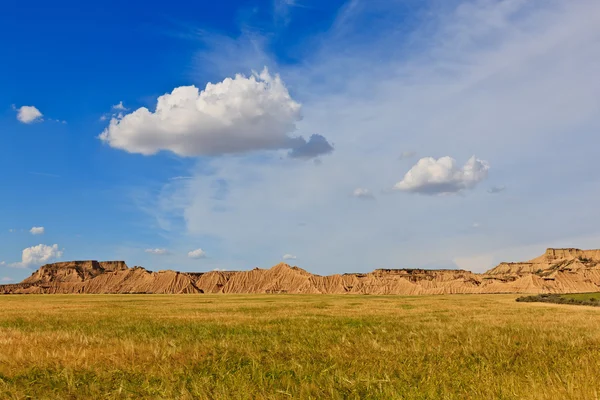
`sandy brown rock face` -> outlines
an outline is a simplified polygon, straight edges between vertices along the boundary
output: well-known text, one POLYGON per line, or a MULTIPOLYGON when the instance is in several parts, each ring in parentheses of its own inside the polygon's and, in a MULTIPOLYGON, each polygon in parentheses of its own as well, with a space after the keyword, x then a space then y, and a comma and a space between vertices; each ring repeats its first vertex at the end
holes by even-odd
POLYGON ((462 270, 378 269, 369 273, 363 273, 323 276, 312 274, 302 269, 281 263, 269 269, 256 268, 249 271, 215 271, 204 273, 186 273, 171 271, 152 272, 140 267, 128 268, 123 261, 75 261, 44 265, 21 283, 0 286, 0 294, 55 293, 88 293, 92 294, 127 293, 179 294, 210 293, 281 293, 304 294, 399 294, 403 295, 477 293, 559 293, 600 291, 600 250, 558 249, 548 249, 543 255, 527 262, 515 263, 502 263, 482 275, 462 270))

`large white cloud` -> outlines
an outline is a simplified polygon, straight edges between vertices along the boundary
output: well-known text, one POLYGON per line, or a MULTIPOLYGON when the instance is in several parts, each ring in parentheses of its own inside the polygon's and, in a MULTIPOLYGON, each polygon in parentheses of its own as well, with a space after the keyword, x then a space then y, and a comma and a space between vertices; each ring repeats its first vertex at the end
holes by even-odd
POLYGON ((27 124, 42 120, 43 114, 34 106, 23 106, 17 109, 17 119, 21 122, 27 124))
POLYGON ((111 118, 110 124, 98 138, 113 147, 133 153, 151 155, 163 150, 170 151, 181 156, 218 155, 232 153, 241 153, 269 149, 292 149, 291 157, 314 157, 323 152, 330 152, 333 148, 323 145, 322 140, 307 142, 304 138, 288 136, 296 130, 296 122, 301 119, 301 105, 292 99, 286 87, 278 75, 271 75, 266 68, 259 74, 255 73, 248 77, 239 74, 215 84, 208 83, 202 92, 194 86, 177 87, 169 94, 159 96, 155 113, 143 107, 123 116, 111 118))
POLYGON ((20 262, 11 264, 11 266, 16 267, 26 267, 39 265, 44 264, 52 260, 62 257, 63 251, 59 249, 57 244, 50 246, 42 244, 41 244, 27 248, 22 251, 22 261, 20 262))
POLYGON ((454 193, 475 187, 478 183, 487 177, 489 168, 489 164, 485 161, 472 157, 467 162, 461 169, 457 164, 456 160, 448 156, 437 159, 429 157, 420 159, 405 175, 402 181, 398 182, 393 189, 424 194, 431 194, 454 193))

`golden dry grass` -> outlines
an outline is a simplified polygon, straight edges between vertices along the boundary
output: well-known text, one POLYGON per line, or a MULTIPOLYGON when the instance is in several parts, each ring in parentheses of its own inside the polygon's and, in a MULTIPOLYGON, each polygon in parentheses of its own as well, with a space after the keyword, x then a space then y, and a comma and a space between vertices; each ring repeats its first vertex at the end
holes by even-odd
POLYGON ((291 398, 336 399, 597 399, 600 391, 600 309, 588 307, 514 302, 516 295, 466 295, 411 297, 385 296, 239 295, 84 295, 49 296, 0 296, 0 398, 69 399, 83 398, 104 399, 146 398, 159 399, 286 399, 291 398))

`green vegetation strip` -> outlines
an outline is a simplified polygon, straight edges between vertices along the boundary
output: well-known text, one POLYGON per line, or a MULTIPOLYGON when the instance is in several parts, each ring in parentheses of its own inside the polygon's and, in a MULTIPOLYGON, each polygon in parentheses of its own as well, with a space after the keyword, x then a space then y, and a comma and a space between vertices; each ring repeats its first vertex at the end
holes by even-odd
POLYGON ((543 294, 519 297, 515 300, 518 302, 536 302, 551 303, 562 304, 583 305, 599 307, 600 305, 600 293, 581 293, 577 294, 543 294))

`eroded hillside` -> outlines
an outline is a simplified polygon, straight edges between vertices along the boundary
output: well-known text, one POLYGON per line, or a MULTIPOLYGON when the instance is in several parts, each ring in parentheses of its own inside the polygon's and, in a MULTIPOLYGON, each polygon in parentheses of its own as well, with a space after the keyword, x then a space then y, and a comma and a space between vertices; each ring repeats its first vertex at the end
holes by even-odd
POLYGON ((140 267, 128 268, 124 261, 74 261, 44 265, 21 283, 0 286, 0 294, 57 293, 87 293, 94 294, 145 293, 168 294, 219 293, 282 293, 315 294, 399 294, 404 295, 470 293, 553 293, 594 292, 600 290, 600 250, 548 249, 543 255, 527 262, 517 263, 502 263, 482 275, 462 270, 379 269, 369 273, 341 274, 321 276, 281 263, 269 269, 255 269, 248 271, 214 271, 203 273, 186 273, 169 270, 153 272, 140 267))

